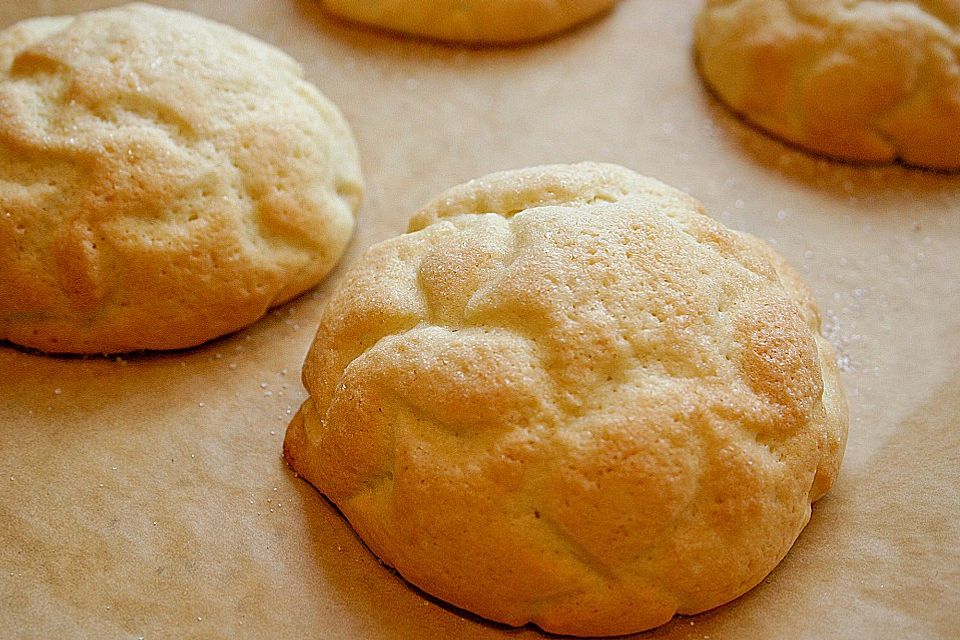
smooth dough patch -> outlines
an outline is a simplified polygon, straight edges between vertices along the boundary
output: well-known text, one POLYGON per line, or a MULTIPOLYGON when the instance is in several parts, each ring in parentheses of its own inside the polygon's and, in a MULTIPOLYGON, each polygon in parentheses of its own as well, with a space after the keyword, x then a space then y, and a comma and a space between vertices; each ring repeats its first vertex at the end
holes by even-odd
POLYGON ((729 602, 762 580, 786 554, 811 516, 811 503, 826 493, 836 476, 846 439, 847 415, 832 348, 820 334, 818 314, 807 288, 776 252, 752 236, 729 230, 707 216, 698 201, 664 184, 609 164, 541 167, 495 174, 449 190, 413 217, 409 233, 371 247, 331 297, 304 366, 303 379, 310 395, 287 430, 283 451, 291 467, 336 503, 371 550, 419 588, 465 609, 514 626, 532 622, 550 632, 581 635, 627 634, 666 623, 676 612, 692 614, 729 602))
POLYGON ((351 235, 362 188, 356 145, 340 112, 302 77, 302 69, 284 53, 247 35, 190 14, 139 4, 75 16, 25 20, 0 34, 0 338, 49 352, 104 353, 189 347, 249 325, 271 308, 315 285, 335 265, 351 235))
POLYGON ((507 43, 533 40, 553 35, 596 16, 611 8, 619 0, 335 0, 323 0, 324 7, 331 13, 345 19, 392 31, 435 39, 468 43, 507 43))
POLYGON ((708 0, 696 26, 696 44, 702 76, 724 102, 751 122, 784 139, 817 152, 847 160, 871 163, 885 163, 897 160, 919 167, 947 170, 960 169, 960 0, 708 0))

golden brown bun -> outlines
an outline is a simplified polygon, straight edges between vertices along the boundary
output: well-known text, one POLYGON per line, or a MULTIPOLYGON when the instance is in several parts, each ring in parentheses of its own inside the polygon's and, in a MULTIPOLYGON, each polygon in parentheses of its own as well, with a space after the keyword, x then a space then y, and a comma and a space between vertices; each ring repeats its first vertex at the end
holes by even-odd
POLYGON ((323 0, 324 7, 331 13, 348 20, 402 33, 441 40, 479 44, 484 43, 501 44, 534 40, 555 34, 596 16, 612 7, 619 0, 376 0, 359 2, 355 0, 323 0))
POLYGON ((517 626, 530 621, 551 632, 581 635, 623 634, 661 625, 678 612, 692 614, 726 603, 761 581, 785 555, 811 516, 811 504, 831 487, 842 457, 848 418, 832 349, 819 333, 819 318, 809 292, 783 259, 754 237, 729 230, 707 216, 698 201, 664 184, 612 165, 545 166, 491 175, 450 190, 413 217, 410 233, 372 246, 331 297, 302 374, 310 395, 287 431, 284 448, 289 465, 335 502, 377 556, 425 591, 482 616, 517 626))
POLYGON ((192 15, 142 4, 74 16, 25 20, 0 34, 0 338, 50 352, 111 352, 189 347, 240 328, 260 318, 266 311, 315 285, 336 263, 350 237, 362 189, 356 146, 341 114, 303 77, 300 67, 284 53, 239 32, 192 15))
POLYGON ((707 82, 724 102, 751 122, 787 140, 820 153, 852 161, 883 163, 898 159, 915 166, 947 170, 960 169, 960 4, 957 0, 911 0, 896 2, 857 0, 708 0, 695 28, 700 70, 707 82))

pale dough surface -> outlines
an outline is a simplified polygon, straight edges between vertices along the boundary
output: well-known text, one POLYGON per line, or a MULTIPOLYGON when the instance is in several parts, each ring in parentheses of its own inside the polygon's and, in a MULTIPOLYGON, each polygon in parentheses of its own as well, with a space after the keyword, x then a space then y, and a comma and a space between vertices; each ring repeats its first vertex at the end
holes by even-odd
POLYGON ((443 40, 471 43, 506 43, 533 40, 555 34, 596 16, 612 7, 618 0, 341 0, 323 0, 324 7, 331 13, 349 20, 397 32, 443 40))
POLYGON ((708 0, 696 24, 696 46, 704 79, 723 101, 751 122, 784 139, 814 151, 846 160, 875 163, 897 160, 916 166, 948 170, 960 169, 960 1, 956 0, 708 0))
POLYGON ((356 146, 341 113, 303 78, 300 66, 281 51, 228 27, 185 13, 140 4, 70 17, 38 18, 21 22, 0 33, 0 301, 0 338, 50 352, 113 352, 190 347, 235 330, 260 318, 266 311, 315 285, 336 263, 349 240, 362 189, 356 146))
POLYGON ((295 470, 336 503, 371 550, 415 585, 459 607, 514 626, 532 622, 551 632, 593 636, 634 632, 666 623, 676 613, 698 613, 734 599, 761 581, 786 554, 811 516, 811 503, 826 493, 837 474, 846 438, 847 412, 832 348, 820 334, 818 313, 805 286, 779 255, 755 237, 729 230, 705 215, 699 202, 677 190, 614 165, 583 164, 541 167, 495 174, 449 190, 413 217, 409 233, 372 246, 329 300, 302 374, 309 396, 287 431, 284 455, 295 470))

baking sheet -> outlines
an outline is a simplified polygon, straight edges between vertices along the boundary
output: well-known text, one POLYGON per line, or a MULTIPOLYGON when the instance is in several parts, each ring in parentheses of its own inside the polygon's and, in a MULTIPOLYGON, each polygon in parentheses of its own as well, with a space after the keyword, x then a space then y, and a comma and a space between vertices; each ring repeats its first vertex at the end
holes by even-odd
MULTIPOLYGON (((694 193, 722 222, 768 239, 804 274, 824 312, 827 334, 838 347, 851 411, 849 446, 840 479, 786 559, 761 585, 732 604, 695 617, 680 618, 643 638, 956 638, 960 629, 960 177, 904 169, 854 167, 812 157, 764 137, 729 114, 701 87, 691 58, 691 24, 700 0, 627 0, 608 16, 553 41, 508 49, 463 49, 390 37, 327 19, 315 0, 164 2, 241 28, 287 51, 304 64, 307 76, 344 110, 359 141, 368 188, 355 239, 342 265, 350 265, 368 245, 402 231, 412 210, 446 187, 487 172, 532 164, 590 159, 617 162, 694 193)), ((191 351, 117 359, 48 357, 0 345, 0 636, 17 638, 78 637, 117 638, 540 638, 542 633, 490 624, 427 598, 377 563, 330 504, 286 468, 279 455, 286 422, 304 397, 298 373, 322 306, 342 267, 327 282, 245 331, 191 351)), ((73 13, 117 2, 26 1, 0 3, 0 27, 39 14, 73 13)))

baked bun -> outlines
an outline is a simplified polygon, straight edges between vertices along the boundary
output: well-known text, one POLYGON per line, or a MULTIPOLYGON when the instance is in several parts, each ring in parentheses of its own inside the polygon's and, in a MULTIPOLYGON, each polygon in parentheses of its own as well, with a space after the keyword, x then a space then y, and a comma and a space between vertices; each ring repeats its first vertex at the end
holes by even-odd
POLYGON ((502 44, 534 40, 556 34, 598 15, 612 7, 619 0, 375 0, 359 2, 355 0, 323 0, 324 7, 331 13, 345 19, 400 33, 447 41, 480 44, 502 44))
POLYGON ((945 170, 960 169, 960 4, 957 0, 909 0, 893 2, 854 0, 708 0, 696 26, 696 46, 702 75, 720 99, 751 122, 784 139, 817 152, 845 160, 884 164, 898 159, 910 165, 945 170))
POLYGON ((302 77, 301 68, 281 51, 232 29, 189 14, 139 4, 76 16, 30 19, 0 33, 0 339, 51 352, 100 353, 190 347, 257 321, 269 309, 315 285, 337 262, 351 235, 361 191, 357 149, 347 125, 336 108, 302 77))
POLYGON ((283 450, 290 465, 338 506, 370 549, 425 592, 485 617, 513 625, 531 622, 555 634, 598 635, 633 633, 728 602, 760 582, 787 553, 837 474, 845 441, 847 414, 832 348, 820 335, 818 314, 808 291, 782 259, 760 240, 725 228, 704 214, 698 201, 659 182, 612 165, 545 166, 491 175, 448 191, 413 217, 409 233, 371 247, 328 302, 302 374, 309 396, 288 429, 283 450))

